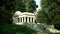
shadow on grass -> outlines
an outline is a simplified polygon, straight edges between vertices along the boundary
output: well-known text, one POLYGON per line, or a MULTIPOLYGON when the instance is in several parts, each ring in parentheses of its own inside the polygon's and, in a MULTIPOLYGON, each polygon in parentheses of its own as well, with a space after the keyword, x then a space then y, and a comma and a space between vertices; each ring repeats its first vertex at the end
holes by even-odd
POLYGON ((35 31, 31 29, 26 26, 22 25, 24 26, 20 25, 0 25, 0 34, 34 34, 32 33, 36 34, 36 31, 35 31))

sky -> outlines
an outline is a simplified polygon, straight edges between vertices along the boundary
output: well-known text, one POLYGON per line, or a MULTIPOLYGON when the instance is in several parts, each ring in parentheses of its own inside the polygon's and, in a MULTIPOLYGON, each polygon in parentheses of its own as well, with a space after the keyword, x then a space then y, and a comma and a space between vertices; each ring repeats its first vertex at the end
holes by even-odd
POLYGON ((37 5, 38 5, 37 11, 42 8, 40 6, 40 1, 42 0, 35 0, 37 5))

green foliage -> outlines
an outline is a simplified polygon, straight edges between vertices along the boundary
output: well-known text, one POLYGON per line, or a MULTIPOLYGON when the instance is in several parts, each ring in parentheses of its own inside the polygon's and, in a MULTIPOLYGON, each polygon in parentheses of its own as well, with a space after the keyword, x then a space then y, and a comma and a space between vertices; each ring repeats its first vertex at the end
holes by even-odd
POLYGON ((26 7, 25 8, 26 12, 34 12, 38 6, 37 6, 35 1, 33 0, 23 0, 26 7))
POLYGON ((3 23, 7 24, 8 22, 11 23, 12 22, 12 18, 13 14, 15 11, 14 10, 15 6, 14 2, 15 4, 14 0, 1 0, 0 3, 0 25, 2 23, 3 25, 3 23))
POLYGON ((51 23, 51 24, 60 24, 59 21, 60 21, 60 18, 59 17, 60 17, 59 12, 60 12, 60 1, 59 0, 41 0, 41 7, 42 7, 42 9, 43 9, 41 12, 45 14, 41 14, 44 15, 44 17, 46 17, 48 23, 51 23), (44 10, 44 11, 43 10, 44 10))
POLYGON ((3 34, 30 34, 37 33, 35 31, 31 29, 26 26, 22 25, 1 25, 0 28, 0 33, 3 34))
POLYGON ((40 10, 37 15, 36 18, 37 16, 37 22, 40 23, 46 23, 47 21, 45 20, 47 20, 45 16, 44 10, 40 10))
POLYGON ((46 21, 47 24, 54 24, 54 25, 57 25, 57 26, 54 26, 58 28, 60 27, 59 25, 60 25, 60 18, 59 17, 60 17, 60 0, 41 0, 41 7, 42 9, 41 9, 42 11, 39 12, 42 12, 42 14, 41 13, 38 13, 39 16, 36 16, 38 17, 43 15, 43 17, 40 18, 38 18, 39 20, 43 21, 43 22, 46 21), (41 14, 41 15, 39 15, 39 14, 41 14), (44 13, 44 14, 43 13, 44 13), (58 27, 57 27, 58 26, 58 27))
POLYGON ((37 6, 35 1, 34 0, 30 0, 26 2, 26 0, 0 0, 0 24, 11 24, 13 20, 12 18, 14 14, 16 11, 27 12, 34 12, 36 10, 37 6), (26 9, 27 6, 28 9, 26 9), (26 6, 26 4, 27 4, 27 5, 26 6))

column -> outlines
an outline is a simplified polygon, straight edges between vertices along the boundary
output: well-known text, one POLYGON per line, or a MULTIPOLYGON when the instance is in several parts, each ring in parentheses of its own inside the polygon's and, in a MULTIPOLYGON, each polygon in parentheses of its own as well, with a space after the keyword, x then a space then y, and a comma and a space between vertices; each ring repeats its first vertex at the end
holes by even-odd
POLYGON ((19 24, 21 21, 20 20, 22 19, 19 18, 19 24))
POLYGON ((22 24, 23 22, 23 16, 22 18, 22 24))
POLYGON ((30 16, 29 18, 29 24, 30 22, 30 16))
POLYGON ((20 21, 22 24, 22 18, 21 16, 20 21))
POLYGON ((27 23, 29 23, 29 17, 27 17, 27 23))
POLYGON ((23 18, 23 23, 24 21, 24 16, 23 18))
POLYGON ((26 22, 26 17, 24 17, 24 22, 26 22))
POLYGON ((18 19, 18 24, 19 22, 19 17, 18 19))
POLYGON ((35 18, 33 18, 33 23, 35 23, 35 18))
POLYGON ((31 19, 33 24, 33 17, 31 19))
POLYGON ((26 19, 26 24, 28 20, 27 21, 27 16, 26 19))
POLYGON ((20 24, 21 22, 21 16, 20 18, 20 24))
POLYGON ((30 17, 30 21, 32 24, 32 17, 30 17))

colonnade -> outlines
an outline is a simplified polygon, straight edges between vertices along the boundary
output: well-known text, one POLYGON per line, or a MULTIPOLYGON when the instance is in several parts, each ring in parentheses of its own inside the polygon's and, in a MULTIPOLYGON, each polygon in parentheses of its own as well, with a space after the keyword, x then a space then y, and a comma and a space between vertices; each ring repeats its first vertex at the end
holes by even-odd
POLYGON ((18 20, 19 23, 25 23, 23 22, 30 23, 30 22, 33 23, 35 22, 35 18, 33 17, 19 17, 18 20))

